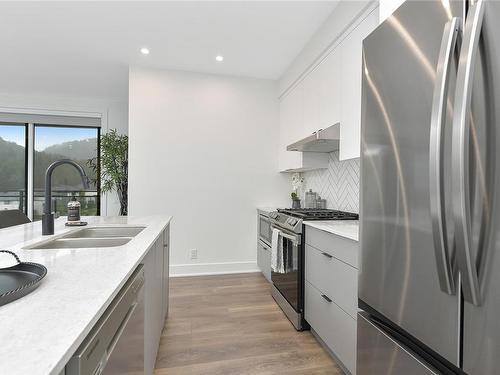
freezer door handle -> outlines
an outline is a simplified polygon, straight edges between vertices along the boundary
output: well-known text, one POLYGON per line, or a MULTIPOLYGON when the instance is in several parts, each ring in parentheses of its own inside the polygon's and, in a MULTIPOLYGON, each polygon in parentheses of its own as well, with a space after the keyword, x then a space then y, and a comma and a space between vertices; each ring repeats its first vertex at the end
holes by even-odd
POLYGON ((452 269, 452 257, 449 250, 453 248, 453 244, 449 245, 446 225, 443 180, 443 139, 444 126, 447 117, 448 103, 449 78, 455 53, 460 46, 460 31, 461 18, 455 17, 445 24, 440 50, 433 98, 430 135, 429 175, 430 201, 430 206, 435 254, 440 287, 443 292, 451 295, 455 294, 455 282, 452 269))
POLYGON ((484 14, 485 5, 483 0, 478 0, 470 9, 466 20, 457 76, 453 124, 452 156, 453 196, 454 202, 453 206, 455 225, 457 260, 461 275, 463 288, 464 299, 478 307, 481 303, 481 297, 478 271, 476 265, 476 260, 472 252, 472 239, 470 199, 469 171, 470 124, 472 89, 475 69, 484 14))

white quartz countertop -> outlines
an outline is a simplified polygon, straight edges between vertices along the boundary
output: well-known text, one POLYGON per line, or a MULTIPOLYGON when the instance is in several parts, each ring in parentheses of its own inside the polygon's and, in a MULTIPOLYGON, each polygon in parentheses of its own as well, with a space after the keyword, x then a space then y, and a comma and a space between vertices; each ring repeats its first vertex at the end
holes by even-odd
MULTIPOLYGON (((0 352, 0 374, 19 375, 35 375, 58 374, 86 336, 146 254, 149 247, 171 220, 171 216, 152 216, 148 217, 88 217, 81 219, 89 222, 89 226, 117 226, 124 225, 147 227, 128 243, 120 247, 72 249, 23 250, 21 248, 52 237, 41 235, 41 221, 0 230, 0 248, 15 251, 23 261, 30 261, 44 264, 48 272, 38 288, 30 294, 9 304, 0 307, 0 341, 2 345, 0 352)), ((64 227, 66 216, 55 221, 55 235, 80 229, 64 227)), ((0 258, 0 268, 14 264, 10 255, 2 254, 0 258)))
POLYGON ((356 220, 333 220, 329 221, 304 221, 305 225, 325 231, 330 233, 348 238, 355 241, 359 241, 359 222, 356 220))

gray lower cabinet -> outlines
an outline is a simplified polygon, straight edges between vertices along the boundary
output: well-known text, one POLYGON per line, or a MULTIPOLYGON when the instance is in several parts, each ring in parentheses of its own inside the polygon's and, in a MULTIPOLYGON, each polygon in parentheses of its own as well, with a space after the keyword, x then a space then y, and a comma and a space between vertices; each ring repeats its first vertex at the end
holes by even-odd
POLYGON ((259 268, 267 280, 271 283, 271 250, 268 245, 258 240, 257 249, 257 263, 259 268))
POLYGON ((306 244, 307 244, 315 248, 329 253, 339 260, 357 269, 358 267, 359 243, 356 241, 308 226, 306 229, 306 244))
POLYGON ((351 374, 355 374, 356 358, 356 334, 357 330, 356 321, 342 310, 335 302, 327 300, 325 294, 306 281, 305 286, 305 313, 306 319, 316 333, 351 374))
POLYGON ((145 351, 144 356, 145 364, 144 373, 148 375, 153 374, 155 364, 161 335, 164 325, 165 318, 167 314, 168 306, 168 275, 169 247, 164 244, 170 245, 164 241, 166 237, 168 241, 169 226, 164 231, 153 244, 143 261, 146 279, 145 286, 145 333, 145 351))
POLYGON ((170 250, 169 252, 170 246, 170 232, 168 226, 163 233, 163 248, 164 246, 163 253, 163 317, 165 320, 168 316, 169 296, 169 261, 170 255, 169 257, 170 250))
POLYGON ((305 266, 305 318, 319 337, 341 363, 345 369, 352 374, 356 374, 356 343, 357 327, 356 323, 357 311, 357 285, 358 271, 357 267, 358 251, 358 242, 310 227, 306 227, 305 266))
POLYGON ((357 288, 358 270, 336 258, 327 251, 321 251, 311 246, 306 244, 305 251, 305 265, 306 279, 334 301, 337 305, 354 319, 356 318, 357 310, 357 288))

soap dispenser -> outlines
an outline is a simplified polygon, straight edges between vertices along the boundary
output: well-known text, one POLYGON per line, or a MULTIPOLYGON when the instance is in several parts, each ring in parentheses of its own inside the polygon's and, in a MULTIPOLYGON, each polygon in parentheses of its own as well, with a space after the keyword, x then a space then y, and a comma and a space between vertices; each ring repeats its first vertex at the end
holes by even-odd
POLYGON ((80 201, 79 203, 74 195, 71 200, 68 202, 67 206, 67 210, 68 216, 67 221, 69 224, 78 223, 80 222, 80 210, 81 206, 80 201))
POLYGON ((67 207, 67 211, 68 215, 67 219, 66 226, 83 226, 87 225, 87 222, 81 221, 80 211, 81 205, 79 201, 78 202, 75 196, 73 196, 71 200, 68 202, 67 207))

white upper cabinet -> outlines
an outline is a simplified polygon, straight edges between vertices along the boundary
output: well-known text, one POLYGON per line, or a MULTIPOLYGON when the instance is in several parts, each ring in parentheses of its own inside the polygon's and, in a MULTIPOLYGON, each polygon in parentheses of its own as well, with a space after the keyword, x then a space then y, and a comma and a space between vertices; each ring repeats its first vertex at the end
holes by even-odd
POLYGON ((312 125, 306 126, 308 122, 305 118, 305 106, 304 96, 306 85, 302 82, 280 100, 280 122, 279 163, 279 171, 284 172, 303 171, 324 168, 328 166, 328 155, 319 153, 305 153, 286 150, 287 145, 295 142, 313 132, 316 128, 312 125))
POLYGON ((378 12, 372 11, 343 41, 340 46, 341 58, 341 67, 340 71, 341 83, 341 105, 340 138, 340 148, 339 159, 342 160, 360 157, 361 102, 362 68, 362 41, 367 36, 375 29, 378 24, 378 12))
POLYGON ((294 90, 280 100, 280 129, 279 134, 280 138, 279 147, 279 167, 280 171, 285 171, 299 165, 300 159, 299 153, 286 151, 287 145, 293 142, 292 140, 296 136, 298 123, 302 121, 302 115, 301 90, 294 90))
POLYGON ((318 69, 320 78, 319 81, 319 128, 324 129, 341 121, 341 98, 340 75, 340 64, 341 60, 340 53, 340 49, 334 49, 319 66, 318 69))
POLYGON ((341 89, 340 84, 340 50, 334 50, 317 66, 307 75, 301 83, 303 99, 303 122, 302 133, 304 137, 320 129, 326 128, 339 122, 340 118, 341 97, 340 93, 341 89))
POLYGON ((280 134, 279 165, 280 171, 296 171, 326 168, 328 161, 328 154, 286 151, 286 146, 308 136, 317 130, 326 128, 340 122, 340 160, 360 157, 361 97, 362 67, 362 41, 378 26, 378 9, 373 9, 361 22, 357 21, 357 26, 348 34, 340 37, 341 42, 331 51, 297 84, 280 100, 280 134))
POLYGON ((319 98, 320 100, 320 85, 323 77, 319 75, 323 72, 317 68, 307 75, 301 83, 303 91, 303 123, 301 135, 297 140, 313 133, 319 129, 320 108, 319 98))

